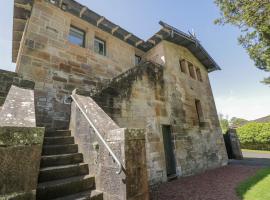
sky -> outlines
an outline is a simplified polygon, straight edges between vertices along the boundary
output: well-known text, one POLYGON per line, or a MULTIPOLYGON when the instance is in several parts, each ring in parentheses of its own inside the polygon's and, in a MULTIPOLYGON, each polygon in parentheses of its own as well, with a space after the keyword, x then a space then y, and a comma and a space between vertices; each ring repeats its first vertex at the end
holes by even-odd
MULTIPOLYGON (((241 33, 238 29, 230 25, 222 26, 214 25, 213 21, 219 17, 219 10, 213 2, 213 0, 169 0, 165 1, 159 0, 138 0, 134 1, 130 0, 77 0, 77 1, 122 27, 134 34, 145 40, 149 38, 160 29, 159 21, 161 20, 185 32, 194 30, 201 43, 220 66, 223 70, 213 72, 209 74, 215 100, 218 112, 229 117, 238 117, 250 120, 265 116, 270 114, 270 87, 259 82, 265 77, 270 76, 270 74, 256 68, 246 52, 237 42, 237 38, 241 33)), ((11 62, 12 29, 13 1, 5 1, 0 8, 0 23, 2 26, 2 30, 0 34, 0 69, 15 71, 15 64, 11 62)))

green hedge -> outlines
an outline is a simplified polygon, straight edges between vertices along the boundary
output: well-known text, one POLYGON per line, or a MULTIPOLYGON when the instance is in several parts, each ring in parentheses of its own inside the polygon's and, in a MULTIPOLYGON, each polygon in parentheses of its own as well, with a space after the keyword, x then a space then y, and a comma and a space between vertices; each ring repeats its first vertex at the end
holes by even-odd
POLYGON ((249 123, 237 129, 237 132, 240 140, 241 146, 242 148, 260 150, 270 150, 270 123, 260 123, 252 122, 254 123, 249 123))

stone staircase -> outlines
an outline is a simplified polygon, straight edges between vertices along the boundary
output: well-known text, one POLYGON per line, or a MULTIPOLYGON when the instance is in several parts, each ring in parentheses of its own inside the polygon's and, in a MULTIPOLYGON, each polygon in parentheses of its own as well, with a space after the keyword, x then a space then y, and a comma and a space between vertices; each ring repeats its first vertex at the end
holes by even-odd
POLYGON ((71 136, 71 132, 67 130, 56 130, 45 133, 41 160, 39 177, 37 191, 37 200, 48 200, 52 199, 63 200, 103 200, 103 194, 95 189, 95 178, 89 175, 89 170, 87 164, 83 163, 83 155, 80 153, 78 153, 78 145, 74 143, 74 137, 71 136))

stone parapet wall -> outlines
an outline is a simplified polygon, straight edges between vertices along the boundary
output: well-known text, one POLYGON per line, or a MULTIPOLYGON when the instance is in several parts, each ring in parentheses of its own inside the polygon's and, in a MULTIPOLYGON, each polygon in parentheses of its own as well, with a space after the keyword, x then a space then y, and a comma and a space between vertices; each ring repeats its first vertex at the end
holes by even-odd
POLYGON ((1 107, 4 103, 5 99, 12 84, 14 79, 14 77, 18 77, 17 73, 12 72, 3 70, 0 70, 0 105, 1 107))
POLYGON ((12 85, 7 96, 4 104, 0 113, 1 113, 0 118, 0 126, 29 127, 36 127, 35 105, 34 102, 34 91, 32 90, 20 88, 12 85))
POLYGON ((44 128, 26 127, 0 127, 0 169, 0 199, 23 199, 36 200, 36 192, 40 161, 44 134, 44 128))
POLYGON ((34 200, 36 197, 36 192, 39 170, 42 147, 44 135, 44 128, 37 128, 36 124, 34 102, 34 95, 33 90, 24 89, 12 86, 8 93, 7 98, 0 112, 0 170, 0 199, 25 199, 34 200))
POLYGON ((34 89, 34 82, 27 80, 24 79, 14 72, 2 70, 0 68, 0 107, 3 105, 7 95, 12 85, 15 85, 22 88, 30 89, 34 89))
POLYGON ((145 135, 144 130, 138 129, 120 129, 100 107, 89 97, 85 97, 78 95, 74 95, 79 104, 87 114, 89 118, 103 137, 106 142, 115 154, 122 164, 123 169, 120 175, 116 173, 119 169, 116 162, 113 161, 112 157, 85 118, 74 102, 72 104, 70 128, 75 139, 79 146, 79 151, 83 153, 85 161, 88 164, 90 173, 96 177, 96 188, 104 193, 104 199, 135 200, 149 200, 146 164, 145 141, 145 135))

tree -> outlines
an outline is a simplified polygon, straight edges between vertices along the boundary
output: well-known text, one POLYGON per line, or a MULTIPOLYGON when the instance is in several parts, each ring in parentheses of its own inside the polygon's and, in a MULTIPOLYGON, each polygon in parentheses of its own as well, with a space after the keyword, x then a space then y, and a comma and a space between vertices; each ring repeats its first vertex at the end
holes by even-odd
POLYGON ((244 125, 249 122, 248 121, 248 120, 240 118, 234 117, 231 118, 229 123, 231 127, 239 127, 244 125))
MULTIPOLYGON (((214 22, 217 24, 223 25, 226 24, 231 24, 239 27, 243 34, 238 39, 239 43, 246 49, 251 59, 254 60, 256 66, 260 69, 264 70, 268 72, 270 71, 270 0, 215 0, 215 2, 220 9, 221 13, 221 17, 214 22)), ((263 82, 270 85, 270 77, 265 78, 263 82)))
POLYGON ((243 148, 252 149, 256 149, 261 150, 265 149, 266 150, 270 150, 270 123, 264 123, 250 122, 252 123, 247 123, 247 124, 237 129, 237 131, 240 141, 241 145, 243 148))
POLYGON ((225 134, 229 128, 229 122, 228 117, 224 117, 224 115, 223 114, 219 114, 219 120, 220 124, 223 134, 225 134))

